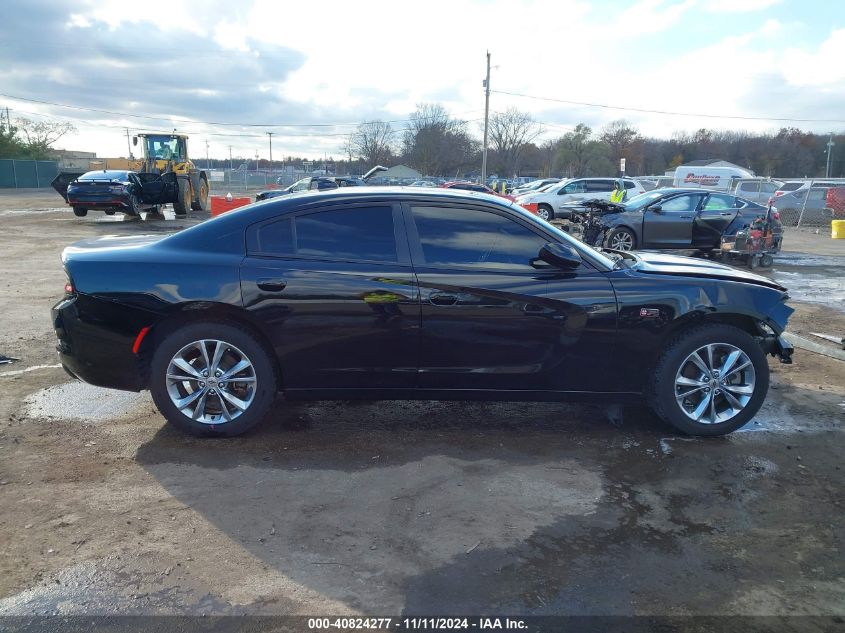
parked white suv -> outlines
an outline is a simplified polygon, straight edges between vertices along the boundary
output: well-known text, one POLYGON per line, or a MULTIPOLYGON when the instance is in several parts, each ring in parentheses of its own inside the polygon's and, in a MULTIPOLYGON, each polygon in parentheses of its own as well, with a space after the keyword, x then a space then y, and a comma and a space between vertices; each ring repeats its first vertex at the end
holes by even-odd
MULTIPOLYGON (((548 221, 554 219, 568 219, 571 215, 573 210, 579 209, 582 201, 596 199, 609 200, 617 179, 611 178, 578 178, 559 183, 561 186, 546 187, 545 191, 526 194, 517 199, 518 204, 548 221)), ((626 199, 643 193, 648 189, 636 179, 624 178, 624 182, 627 192, 626 199)))

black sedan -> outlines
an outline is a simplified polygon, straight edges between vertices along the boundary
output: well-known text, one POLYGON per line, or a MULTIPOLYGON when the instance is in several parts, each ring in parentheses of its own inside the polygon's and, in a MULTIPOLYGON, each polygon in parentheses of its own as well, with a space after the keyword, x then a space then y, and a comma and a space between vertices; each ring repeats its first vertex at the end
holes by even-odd
POLYGON ((118 211, 133 215, 137 214, 140 203, 136 193, 137 181, 133 183, 132 176, 134 172, 118 170, 101 170, 87 172, 68 184, 65 196, 68 204, 72 206, 74 214, 79 217, 85 217, 89 210, 103 210, 106 214, 111 215, 118 211))
POLYGON ((111 237, 76 244, 64 250, 65 295, 52 310, 61 363, 70 374, 95 385, 135 391, 149 388, 162 415, 182 430, 193 434, 234 435, 248 430, 266 415, 280 390, 289 399, 427 399, 647 401, 660 416, 687 434, 725 434, 746 423, 759 410, 768 390, 767 352, 788 363, 792 348, 780 337, 791 313, 785 289, 770 280, 707 261, 660 254, 629 254, 614 261, 502 198, 460 191, 354 187, 285 197, 241 208, 169 236, 111 237))
POLYGON ((634 197, 620 205, 610 205, 599 220, 600 227, 597 244, 617 250, 626 251, 638 249, 696 249, 707 251, 719 248, 722 234, 732 235, 738 230, 753 223, 756 218, 766 214, 766 208, 757 204, 729 194, 698 189, 681 189, 668 188, 654 190, 634 197))

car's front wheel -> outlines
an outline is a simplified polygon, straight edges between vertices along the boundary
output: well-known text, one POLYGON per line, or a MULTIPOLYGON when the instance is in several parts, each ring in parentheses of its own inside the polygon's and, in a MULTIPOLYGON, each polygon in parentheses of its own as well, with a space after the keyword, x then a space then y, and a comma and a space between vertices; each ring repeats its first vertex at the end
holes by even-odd
POLYGON ((554 217, 554 213, 551 207, 544 205, 540 205, 537 210, 537 216, 546 221, 551 221, 554 217))
POLYGON ((209 322, 184 325, 167 336, 156 346, 151 365, 150 388, 155 404, 167 420, 182 431, 195 435, 210 436, 234 436, 244 433, 260 422, 267 412, 275 397, 277 384, 273 365, 268 354, 252 334, 234 324, 209 322))
POLYGON ((616 228, 609 233, 606 242, 606 246, 611 249, 622 251, 630 251, 636 249, 637 243, 636 237, 630 229, 624 228, 616 228))
POLYGON ((683 331, 664 350, 654 370, 649 403, 657 414, 682 432, 693 435, 721 435, 734 431, 745 424, 759 411, 768 390, 769 370, 764 351, 751 335, 736 327, 720 324, 707 324, 683 331))

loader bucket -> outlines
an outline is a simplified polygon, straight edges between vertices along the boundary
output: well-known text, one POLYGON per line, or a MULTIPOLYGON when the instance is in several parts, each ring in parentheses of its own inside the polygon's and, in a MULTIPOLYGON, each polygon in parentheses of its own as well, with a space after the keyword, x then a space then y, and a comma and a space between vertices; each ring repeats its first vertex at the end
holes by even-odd
POLYGON ((51 181, 51 185, 64 199, 67 203, 67 189, 69 184, 85 173, 82 171, 60 171, 56 177, 51 181))

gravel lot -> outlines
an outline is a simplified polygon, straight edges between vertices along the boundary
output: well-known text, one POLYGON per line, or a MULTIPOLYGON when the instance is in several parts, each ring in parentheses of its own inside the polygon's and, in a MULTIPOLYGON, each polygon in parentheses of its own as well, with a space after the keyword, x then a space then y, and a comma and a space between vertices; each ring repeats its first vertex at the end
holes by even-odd
MULTIPOLYGON (((164 426, 147 395, 105 391, 70 381, 56 363, 49 311, 65 283, 58 254, 67 243, 94 235, 169 231, 203 219, 198 214, 180 221, 114 222, 95 212, 80 220, 61 207, 55 193, 0 192, 4 272, 0 287, 3 306, 0 352, 22 360, 0 368, 0 615, 61 614, 328 614, 811 615, 845 616, 843 421, 845 417, 845 363, 799 349, 791 367, 772 362, 772 392, 754 423, 727 438, 695 439, 677 436, 645 409, 627 409, 621 423, 611 424, 601 408, 555 404, 351 403, 284 404, 283 400, 260 428, 246 437, 212 441, 186 437, 164 426)), ((845 333, 845 242, 797 230, 787 235, 787 249, 770 274, 795 289, 793 332, 845 333)))

